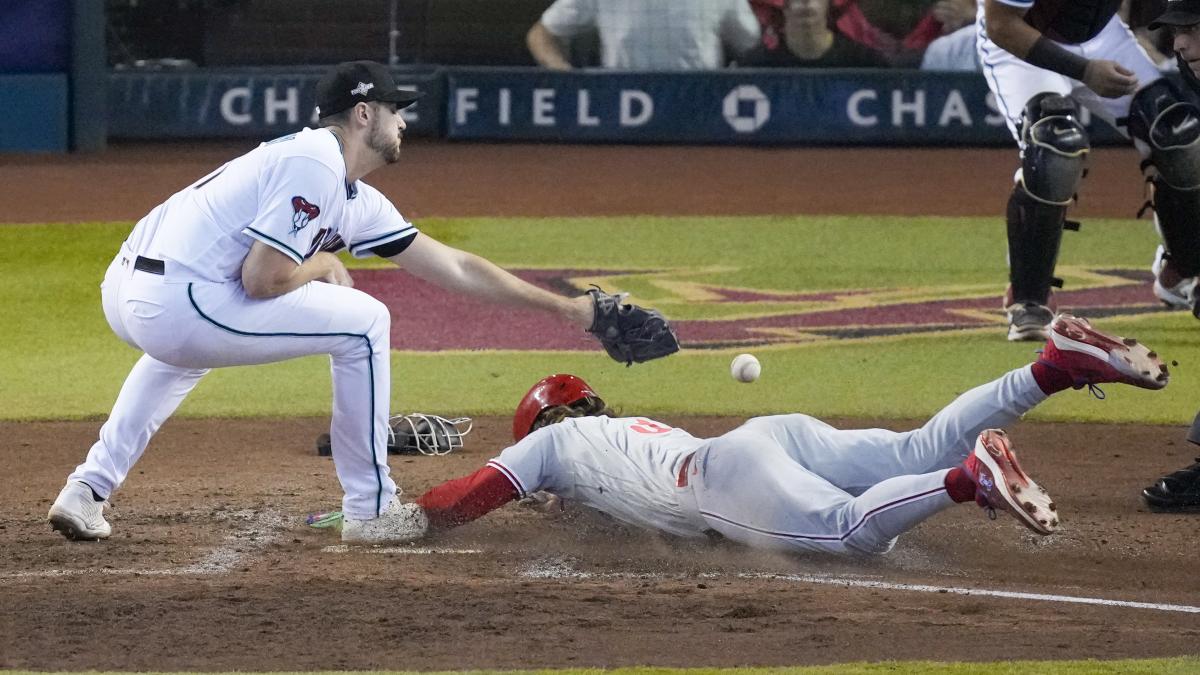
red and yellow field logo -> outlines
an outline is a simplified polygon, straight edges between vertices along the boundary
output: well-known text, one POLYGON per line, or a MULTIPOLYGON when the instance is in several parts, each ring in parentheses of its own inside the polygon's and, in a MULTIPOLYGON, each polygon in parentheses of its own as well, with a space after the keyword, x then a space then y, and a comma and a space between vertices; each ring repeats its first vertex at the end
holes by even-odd
MULTIPOLYGON (((706 349, 890 336, 957 330, 1001 330, 1006 320, 1001 305, 1002 285, 950 287, 853 289, 806 292, 735 288, 688 280, 711 270, 644 272, 560 269, 515 271, 516 275, 545 289, 565 295, 578 295, 593 282, 611 292, 638 288, 630 300, 662 310, 672 322, 685 348, 706 349)), ((356 285, 393 308, 392 349, 426 351, 477 349, 533 350, 593 350, 594 342, 589 336, 543 313, 486 305, 437 288, 396 270, 355 271, 356 285)), ((1059 271, 1069 279, 1068 290, 1055 292, 1058 309, 1093 318, 1166 311, 1152 293, 1152 277, 1147 270, 1066 268, 1059 271)))

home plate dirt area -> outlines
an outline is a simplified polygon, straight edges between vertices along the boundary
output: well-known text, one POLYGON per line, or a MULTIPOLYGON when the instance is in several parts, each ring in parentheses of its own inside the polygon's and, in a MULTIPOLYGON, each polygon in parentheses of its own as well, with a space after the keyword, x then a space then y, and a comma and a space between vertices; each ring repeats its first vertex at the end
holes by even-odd
MULTIPOLYGON (((47 670, 166 670, 456 669, 558 667, 786 665, 886 659, 991 660, 995 659, 1156 657, 1190 653, 1200 635, 1200 585, 1195 584, 1197 517, 1148 513, 1137 497, 1142 484, 1191 458, 1181 430, 1174 428, 1021 423, 1010 432, 1027 470, 1056 497, 1064 520, 1062 533, 1040 540, 1004 515, 993 522, 973 504, 946 511, 908 534, 888 556, 866 559, 761 553, 726 544, 681 543, 574 510, 552 517, 513 504, 445 536, 405 547, 343 547, 334 532, 305 527, 305 514, 337 508, 340 495, 330 459, 316 456, 313 442, 329 421, 309 420, 169 420, 114 501, 112 540, 70 543, 48 529, 44 516, 65 475, 93 440, 101 422, 0 423, 13 470, 0 497, 0 634, 5 635, 0 668, 47 670)), ((392 471, 410 499, 439 481, 476 470, 507 441, 508 419, 482 418, 462 451, 443 457, 392 457, 392 471)), ((741 421, 727 418, 664 419, 701 435, 718 435, 741 421)), ((839 426, 915 427, 917 423, 834 419, 839 426)))

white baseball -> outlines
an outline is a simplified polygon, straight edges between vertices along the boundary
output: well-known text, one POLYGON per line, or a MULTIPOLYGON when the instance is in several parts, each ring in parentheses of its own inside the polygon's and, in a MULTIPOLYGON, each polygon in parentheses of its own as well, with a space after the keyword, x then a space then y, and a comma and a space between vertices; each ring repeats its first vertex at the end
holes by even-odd
POLYGON ((756 357, 750 354, 740 354, 733 359, 730 369, 732 377, 739 382, 748 383, 756 381, 759 377, 761 373, 761 365, 756 357))

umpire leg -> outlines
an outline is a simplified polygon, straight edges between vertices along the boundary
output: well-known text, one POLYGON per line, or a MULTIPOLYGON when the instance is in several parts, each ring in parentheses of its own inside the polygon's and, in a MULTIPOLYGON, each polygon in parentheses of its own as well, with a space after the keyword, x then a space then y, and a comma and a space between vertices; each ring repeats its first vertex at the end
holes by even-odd
MULTIPOLYGON (((1142 495, 1144 500, 1152 511, 1169 513, 1190 512, 1200 512, 1200 456, 1194 464, 1162 477, 1153 485, 1144 489, 1142 495)), ((1200 412, 1198 412, 1187 435, 1188 442, 1200 446, 1200 412)))

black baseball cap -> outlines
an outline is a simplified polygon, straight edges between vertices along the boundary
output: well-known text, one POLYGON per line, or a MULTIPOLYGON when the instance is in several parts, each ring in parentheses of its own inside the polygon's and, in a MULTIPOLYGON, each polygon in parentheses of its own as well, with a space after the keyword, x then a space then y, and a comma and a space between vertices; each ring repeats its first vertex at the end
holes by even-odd
POLYGON ((1167 8, 1165 12, 1150 23, 1148 28, 1155 29, 1165 26, 1188 26, 1200 24, 1200 0, 1170 0, 1167 4, 1167 8))
POLYGON ((341 63, 335 66, 321 78, 317 85, 317 104, 318 116, 323 118, 348 109, 360 102, 380 101, 394 103, 400 108, 405 108, 421 98, 422 92, 398 88, 387 67, 374 61, 363 60, 341 63))

